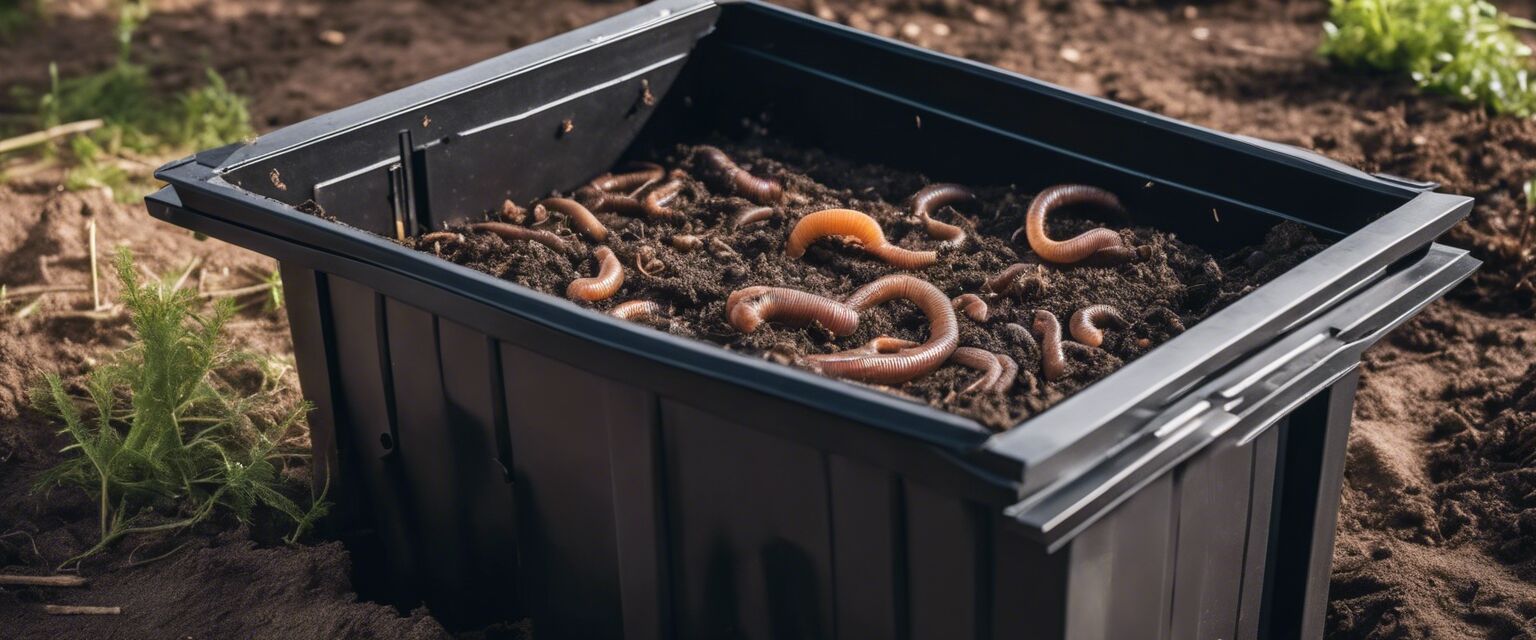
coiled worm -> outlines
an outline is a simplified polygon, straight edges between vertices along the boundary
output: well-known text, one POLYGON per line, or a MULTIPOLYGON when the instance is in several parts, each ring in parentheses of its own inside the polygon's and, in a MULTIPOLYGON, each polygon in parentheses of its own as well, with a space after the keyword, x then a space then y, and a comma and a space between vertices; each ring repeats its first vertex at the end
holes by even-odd
POLYGON ((911 197, 913 214, 922 220, 929 236, 940 241, 940 245, 946 247, 958 247, 964 244, 967 234, 962 227, 931 219, 931 213, 947 205, 975 202, 976 198, 973 192, 958 184, 946 183, 936 183, 920 190, 911 197))
POLYGON ((857 328, 859 321, 858 312, 842 303, 807 292, 780 287, 752 286, 735 291, 728 297, 725 309, 727 318, 732 326, 743 333, 753 333, 764 323, 771 321, 800 326, 804 326, 814 321, 835 335, 842 336, 851 335, 857 328))
POLYGON ((470 225, 472 230, 477 231, 489 232, 508 242, 526 240, 540 243, 559 253, 564 253, 568 252, 568 246, 562 238, 547 230, 535 229, 498 222, 482 222, 470 225))
POLYGON ((998 361, 1002 368, 1002 372, 995 384, 992 386, 991 391, 1001 393, 1005 393, 1011 389, 1016 382, 1019 372, 1019 366, 1015 360, 1007 355, 999 353, 993 354, 998 361))
POLYGON ((963 394, 970 393, 979 389, 991 390, 999 381, 1003 373, 1003 365, 993 353, 980 348, 970 347, 958 347, 949 358, 950 362, 981 371, 983 375, 959 392, 963 394))
POLYGON ((548 198, 538 202, 538 205, 565 215, 573 228, 599 243, 604 242, 608 235, 608 230, 588 208, 574 200, 563 198, 548 198))
POLYGON ((955 309, 964 313, 972 320, 979 323, 983 323, 987 321, 989 314, 989 306, 978 295, 967 293, 953 299, 952 304, 955 309))
POLYGON ((677 197, 685 186, 682 181, 674 178, 651 189, 644 197, 642 201, 643 210, 648 217, 657 220, 677 220, 685 216, 667 206, 677 197))
POLYGON ((608 247, 600 246, 593 253, 599 264, 599 274, 594 277, 576 279, 567 287, 567 298, 592 302, 606 299, 616 294, 624 282, 624 274, 621 262, 608 247))
POLYGON ((817 364, 822 372, 830 376, 880 384, 899 384, 932 372, 943 364, 958 346, 958 322, 948 297, 927 281, 904 274, 883 277, 861 287, 847 298, 844 304, 860 313, 884 302, 899 298, 910 300, 928 317, 930 324, 928 340, 914 347, 904 348, 892 353, 863 354, 850 359, 849 354, 839 353, 811 356, 806 359, 817 364))
POLYGON ((1076 263, 1092 256, 1096 261, 1106 264, 1116 264, 1129 261, 1136 257, 1135 250, 1126 246, 1119 233, 1107 228, 1098 228, 1063 241, 1052 240, 1046 235, 1045 224, 1047 214, 1058 207, 1082 204, 1090 204, 1120 212, 1124 211, 1115 195, 1102 189, 1084 185, 1057 185, 1041 191, 1031 203, 1027 213, 1025 227, 1028 243, 1033 251, 1046 261, 1062 264, 1076 263))
POLYGON ((826 209, 809 214, 799 220, 791 231, 786 246, 786 254, 794 259, 803 256, 810 244, 821 238, 829 236, 851 236, 859 242, 863 250, 893 266, 903 269, 920 269, 933 264, 938 259, 935 251, 911 251, 888 243, 877 221, 864 213, 847 209, 826 209))
POLYGON ((784 196, 782 185, 775 180, 756 177, 736 164, 724 151, 712 146, 702 146, 697 150, 697 155, 704 169, 704 175, 712 181, 712 186, 746 198, 760 205, 774 204, 781 201, 784 196))
POLYGON ((1074 339, 1081 343, 1093 347, 1098 347, 1102 345, 1104 337, 1102 326, 1117 328, 1124 328, 1128 324, 1115 307, 1107 305, 1093 305, 1078 310, 1069 318, 1069 330, 1074 339))
POLYGON ((1046 379, 1052 381, 1059 379, 1066 373, 1066 361, 1062 346, 1062 333, 1060 324, 1056 316, 1049 311, 1036 310, 1033 325, 1034 331, 1041 335, 1042 369, 1046 379))

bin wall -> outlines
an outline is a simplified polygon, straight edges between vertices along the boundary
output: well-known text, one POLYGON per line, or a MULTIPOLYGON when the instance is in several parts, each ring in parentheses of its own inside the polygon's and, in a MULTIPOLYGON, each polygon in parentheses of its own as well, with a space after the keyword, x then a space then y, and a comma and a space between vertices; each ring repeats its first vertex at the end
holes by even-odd
MULTIPOLYGON (((1053 554, 1008 525, 1000 496, 934 477, 900 456, 855 453, 761 425, 784 415, 781 401, 763 400, 736 414, 701 387, 696 397, 606 374, 614 359, 575 363, 548 355, 532 332, 486 332, 426 311, 360 282, 287 263, 283 269, 302 385, 317 409, 312 419, 317 459, 324 461, 358 567, 381 566, 379 594, 407 607, 421 597, 450 625, 531 617, 541 637, 1050 638, 1314 638, 1320 633, 1335 510, 1355 377, 1347 375, 1260 436, 1244 443, 1224 439, 1160 478, 1053 554)), ((836 430, 839 418, 790 414, 805 427, 836 430)))

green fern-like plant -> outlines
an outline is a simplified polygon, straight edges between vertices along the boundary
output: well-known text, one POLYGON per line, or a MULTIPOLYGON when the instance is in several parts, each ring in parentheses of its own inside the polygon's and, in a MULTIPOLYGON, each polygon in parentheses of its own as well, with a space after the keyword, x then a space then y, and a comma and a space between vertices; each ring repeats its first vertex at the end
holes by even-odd
POLYGON ((57 417, 71 442, 65 451, 78 453, 41 476, 39 487, 76 486, 94 494, 99 502, 101 532, 99 542, 70 562, 95 554, 126 535, 184 529, 222 512, 248 522, 258 506, 270 507, 294 521, 293 542, 329 510, 323 493, 304 508, 282 492, 281 469, 292 459, 306 455, 290 442, 309 407, 303 403, 274 414, 279 388, 265 383, 255 392, 239 392, 219 374, 254 358, 231 348, 222 333, 234 310, 233 300, 218 301, 208 313, 199 313, 196 294, 166 281, 141 283, 129 253, 119 252, 115 265, 137 340, 110 362, 88 373, 82 381, 84 396, 71 395, 59 375, 47 375, 33 397, 39 408, 57 417))
POLYGON ((1493 111, 1528 117, 1536 114, 1536 87, 1532 83, 1531 51, 1515 34, 1515 29, 1532 29, 1536 23, 1506 14, 1486 0, 1331 0, 1331 10, 1321 51, 1326 56, 1346 66, 1408 73, 1421 88, 1484 106, 1493 111))

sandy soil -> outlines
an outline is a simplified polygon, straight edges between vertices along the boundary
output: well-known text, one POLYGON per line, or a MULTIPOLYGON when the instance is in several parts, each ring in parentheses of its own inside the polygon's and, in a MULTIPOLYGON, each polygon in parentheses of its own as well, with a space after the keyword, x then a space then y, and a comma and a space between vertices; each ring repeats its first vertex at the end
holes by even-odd
MULTIPOLYGON (((1520 225, 1518 185, 1536 172, 1536 121, 1489 117, 1437 98, 1418 96, 1399 78, 1335 71, 1314 55, 1327 3, 1131 4, 1029 0, 894 0, 872 3, 793 0, 791 5, 844 23, 1041 77, 1074 88, 1216 128, 1305 146, 1359 167, 1442 182, 1446 191, 1478 197, 1472 219, 1448 238, 1489 262, 1481 274, 1368 354, 1351 445, 1328 625, 1331 638, 1512 638, 1536 635, 1536 378, 1531 265, 1521 265, 1509 237, 1520 225)), ((259 127, 279 126, 448 70, 623 9, 626 3, 440 2, 175 0, 146 23, 138 49, 168 87, 184 86, 211 64, 250 99, 259 127), (341 46, 320 41, 326 28, 346 34, 341 46)), ((121 637, 265 634, 277 608, 299 620, 329 620, 324 636, 429 637, 446 635, 430 618, 397 616, 351 598, 344 553, 331 544, 287 549, 252 546, 252 534, 206 535, 164 560, 124 569, 155 551, 125 547, 84 571, 99 578, 91 589, 67 593, 27 590, 0 592, 0 628, 56 637, 101 637, 101 622, 40 616, 38 602, 122 604, 129 608, 109 629, 121 637), (271 597, 246 600, 238 592, 253 583, 271 597)), ((57 454, 49 429, 19 401, 27 380, 43 369, 75 374, 122 342, 121 322, 68 317, 91 304, 87 293, 53 293, 33 317, 0 325, 0 569, 34 570, 54 564, 82 542, 90 508, 64 498, 46 502, 19 489, 57 454)), ((0 187, 0 272, 10 286, 84 282, 84 220, 96 218, 104 247, 130 241, 152 269, 170 270, 203 255, 214 289, 249 284, 254 277, 241 268, 271 269, 265 259, 151 222, 138 206, 115 206, 104 193, 58 193, 54 175, 0 187)), ((44 85, 47 61, 58 60, 65 74, 101 67, 113 56, 110 20, 91 2, 75 0, 48 26, 19 33, 4 49, 0 88, 44 85)), ((253 313, 241 322, 242 339, 287 350, 283 318, 253 313)), ((1507 8, 1528 16, 1534 7, 1509 3, 1507 8)), ((1 98, 0 112, 23 110, 1 98)))

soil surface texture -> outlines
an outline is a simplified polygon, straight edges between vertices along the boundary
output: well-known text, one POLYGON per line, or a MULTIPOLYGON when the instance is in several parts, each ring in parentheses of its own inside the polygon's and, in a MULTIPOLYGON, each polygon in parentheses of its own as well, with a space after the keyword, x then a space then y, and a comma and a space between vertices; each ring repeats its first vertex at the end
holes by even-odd
POLYGON ((786 287, 841 302, 860 287, 892 274, 909 274, 934 285, 950 299, 973 293, 987 306, 985 317, 958 313, 960 345, 1009 356, 1020 368, 1016 383, 970 389, 984 374, 953 359, 931 373, 875 387, 975 419, 991 429, 1006 429, 1119 368, 1327 246, 1294 223, 1274 227, 1261 246, 1246 247, 1218 258, 1165 232, 1134 224, 1137 213, 1083 205, 1059 208, 1046 218, 1048 236, 1061 240, 1098 228, 1122 228, 1122 241, 1139 255, 1128 262, 1110 265, 1093 257, 1075 264, 1051 264, 1032 252, 1021 228, 1033 198, 1008 187, 973 187, 976 201, 934 209, 933 218, 965 229, 964 243, 952 247, 931 236, 910 205, 910 196, 932 184, 921 176, 875 165, 864 165, 767 139, 719 146, 746 169, 782 184, 786 197, 768 220, 736 227, 733 218, 760 206, 739 196, 700 161, 702 146, 682 145, 650 157, 670 173, 634 193, 640 200, 680 182, 680 194, 667 205, 678 217, 660 220, 643 214, 596 213, 609 233, 601 244, 583 235, 574 221, 526 202, 509 219, 561 236, 569 249, 564 253, 530 240, 507 241, 467 223, 450 226, 457 237, 412 242, 418 249, 552 295, 566 297, 568 284, 599 273, 595 247, 608 246, 623 267, 623 285, 612 296, 591 304, 604 312, 628 301, 651 301, 663 307, 659 315, 640 320, 669 332, 821 373, 820 365, 806 356, 854 349, 884 335, 919 343, 930 339, 930 318, 908 301, 883 304, 860 313, 857 331, 839 336, 822 325, 770 322, 748 333, 732 323, 727 302, 732 293, 756 286, 786 287), (876 219, 889 243, 907 250, 938 252, 932 265, 903 271, 837 235, 815 242, 799 258, 786 255, 787 238, 804 216, 827 209, 852 209, 876 219), (1115 308, 1126 324, 1107 328, 1101 345, 1089 346, 1066 334, 1072 314, 1096 304, 1115 308), (1042 370, 1043 335, 1033 327, 1037 309, 1055 314, 1063 333, 1066 372, 1052 380, 1042 370), (1026 270, 998 286, 988 286, 1011 266, 1023 264, 1026 270))
MULTIPOLYGON (((1316 55, 1328 6, 1323 0, 1188 3, 1084 0, 784 0, 787 5, 848 25, 1027 74, 1068 87, 1213 128, 1302 146, 1366 170, 1440 182, 1442 191, 1477 197, 1473 214, 1444 240, 1473 251, 1486 266, 1471 280, 1367 354, 1351 440, 1326 631, 1328 638, 1536 638, 1536 468, 1531 454, 1536 437, 1536 309, 1535 264, 1513 240, 1526 220, 1519 185, 1536 173, 1536 121, 1487 114, 1413 89, 1404 77, 1336 69, 1316 55)), ((273 129, 472 63, 634 6, 626 2, 440 0, 157 0, 133 47, 161 86, 174 91, 200 82, 211 66, 247 97, 258 128, 273 129)), ((291 547, 270 544, 260 532, 208 530, 164 540, 127 540, 79 571, 94 581, 88 589, 0 589, 0 636, 75 638, 254 637, 442 637, 449 634, 423 614, 404 614, 355 599, 346 571, 346 553, 332 544, 291 547), (42 614, 42 603, 123 605, 123 614, 102 619, 42 614), (279 627, 277 620, 312 621, 313 627, 279 627)), ((30 493, 36 473, 60 460, 56 427, 27 408, 26 389, 45 370, 75 376, 122 346, 124 320, 81 315, 93 305, 88 290, 49 293, 29 316, 13 316, 31 297, 0 310, 0 572, 46 573, 89 541, 96 515, 81 493, 30 493)), ((44 170, 15 179, 25 166, 0 159, 11 178, 0 182, 0 284, 89 287, 85 221, 96 219, 102 252, 129 243, 149 269, 165 273, 201 256, 208 290, 248 286, 273 265, 267 259, 152 221, 140 205, 119 205, 101 191, 63 192, 61 172, 44 170)), ((36 111, 10 90, 46 91, 51 60, 65 77, 106 68, 116 56, 115 7, 105 0, 54 0, 50 19, 0 37, 0 123, 36 111)), ((232 331, 250 347, 291 354, 285 318, 257 307, 246 310, 232 331)), ((856 253, 825 244, 811 250, 818 265, 864 260, 856 253)), ((917 184, 891 185, 879 199, 893 207, 917 184)), ((742 154, 743 164, 791 162, 790 156, 742 154)), ((464 631, 469 636, 522 637, 515 628, 464 631)), ((1536 10, 1529 2, 1503 1, 1501 7, 1526 18, 1536 10)), ((851 278, 827 289, 841 294, 857 283, 851 278)), ((572 266, 591 276, 591 263, 572 266)))

